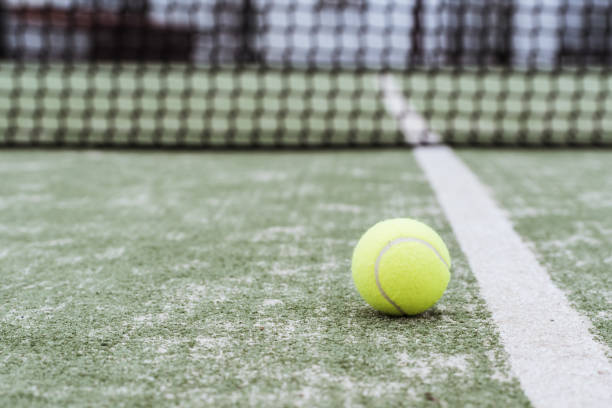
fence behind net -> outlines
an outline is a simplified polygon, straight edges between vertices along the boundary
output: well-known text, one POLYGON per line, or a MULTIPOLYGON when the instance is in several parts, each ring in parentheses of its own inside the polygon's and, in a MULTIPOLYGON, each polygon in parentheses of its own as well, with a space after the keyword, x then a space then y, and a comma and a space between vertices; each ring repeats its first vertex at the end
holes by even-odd
POLYGON ((612 145, 612 2, 605 0, 412 0, 67 0, 4 0, 0 9, 0 145, 164 146, 168 147, 347 146, 406 145, 407 130, 421 133, 409 140, 426 142, 434 132, 446 143, 461 145, 612 145), (411 128, 399 125, 406 116, 420 116, 429 129, 411 128), (394 112, 390 82, 404 104, 394 112))

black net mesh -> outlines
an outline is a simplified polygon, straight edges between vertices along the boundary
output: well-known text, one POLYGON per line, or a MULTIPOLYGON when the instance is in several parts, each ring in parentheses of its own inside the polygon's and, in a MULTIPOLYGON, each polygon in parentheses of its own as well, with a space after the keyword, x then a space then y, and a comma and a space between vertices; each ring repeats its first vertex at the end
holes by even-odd
POLYGON ((454 145, 597 146, 612 145, 612 2, 605 0, 415 0, 131 0, 4 0, 0 8, 0 146, 69 146, 256 147, 383 146, 442 141, 454 145))

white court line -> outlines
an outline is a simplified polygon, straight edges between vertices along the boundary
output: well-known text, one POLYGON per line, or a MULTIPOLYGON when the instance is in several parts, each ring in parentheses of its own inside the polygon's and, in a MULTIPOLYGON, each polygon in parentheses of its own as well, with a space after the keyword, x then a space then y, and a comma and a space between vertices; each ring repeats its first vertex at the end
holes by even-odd
POLYGON ((430 183, 480 286, 480 292, 486 302, 500 333, 501 340, 508 354, 513 373, 517 376, 524 392, 536 408, 551 407, 612 407, 612 366, 606 355, 609 350, 603 345, 595 341, 590 333, 592 329, 590 322, 571 307, 564 293, 557 288, 531 251, 514 229, 509 220, 474 174, 447 146, 416 148, 414 154, 430 183))
POLYGON ((518 378, 525 393, 535 407, 612 407, 612 367, 606 356, 606 348, 592 339, 590 322, 572 308, 563 292, 554 285, 547 272, 515 231, 510 221, 489 195, 485 188, 469 169, 447 146, 416 148, 415 156, 430 182, 479 283, 481 294, 487 303, 499 331, 513 370, 518 378))
POLYGON ((435 133, 430 131, 426 122, 409 101, 405 99, 400 88, 391 74, 382 74, 377 79, 377 85, 383 95, 383 102, 388 111, 397 121, 400 127, 406 143, 412 145, 440 143, 440 137, 435 133))

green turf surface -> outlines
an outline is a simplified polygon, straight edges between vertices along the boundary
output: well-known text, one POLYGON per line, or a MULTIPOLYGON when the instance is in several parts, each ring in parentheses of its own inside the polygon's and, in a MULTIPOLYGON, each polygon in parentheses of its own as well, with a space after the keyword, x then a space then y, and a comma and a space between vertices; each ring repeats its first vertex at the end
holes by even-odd
POLYGON ((17 129, 15 142, 26 142, 35 139, 46 144, 58 137, 69 145, 80 142, 125 144, 129 142, 146 146, 154 143, 216 146, 230 144, 242 145, 256 143, 270 146, 281 141, 285 145, 345 144, 350 141, 356 144, 381 143, 392 144, 400 137, 396 124, 387 113, 375 85, 376 73, 317 73, 244 70, 240 72, 224 69, 211 70, 197 67, 123 64, 119 66, 100 64, 95 66, 79 65, 72 66, 27 64, 21 65, 1 64, 0 73, 0 134, 11 128, 17 129))
POLYGON ((560 152, 540 151, 529 152, 521 151, 484 152, 480 151, 459 151, 460 155, 492 190, 499 203, 506 209, 518 232, 528 241, 556 284, 564 290, 576 308, 591 320, 595 329, 593 334, 612 349, 612 276, 610 272, 612 267, 612 191, 612 151, 564 151, 560 152))
POLYGON ((51 153, 50 152, 0 152, 0 254, 0 406, 323 406, 526 406, 530 405, 509 370, 508 362, 471 272, 429 187, 409 152, 391 152, 284 154, 51 153), (452 277, 447 293, 433 310, 415 318, 389 318, 372 311, 359 297, 349 276, 351 250, 362 232, 379 219, 409 215, 431 224, 445 238, 453 258, 452 277))

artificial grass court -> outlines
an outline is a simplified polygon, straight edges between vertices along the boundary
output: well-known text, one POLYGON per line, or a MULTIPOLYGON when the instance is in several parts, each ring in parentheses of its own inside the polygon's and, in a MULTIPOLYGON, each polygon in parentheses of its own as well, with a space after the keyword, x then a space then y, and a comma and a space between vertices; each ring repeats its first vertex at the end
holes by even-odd
MULTIPOLYGON (((489 311, 479 294, 478 285, 426 179, 409 151, 322 153, 143 153, 0 151, 0 360, 0 406, 342 406, 530 406, 510 367, 489 311), (350 277, 350 253, 359 236, 377 220, 408 215, 428 223, 444 238, 453 259, 449 288, 435 308, 413 318, 390 318, 373 311, 357 294, 350 277)), ((593 323, 597 340, 611 347, 609 251, 612 235, 610 172, 612 152, 580 151, 486 151, 458 151, 487 186, 575 307, 593 323)))

